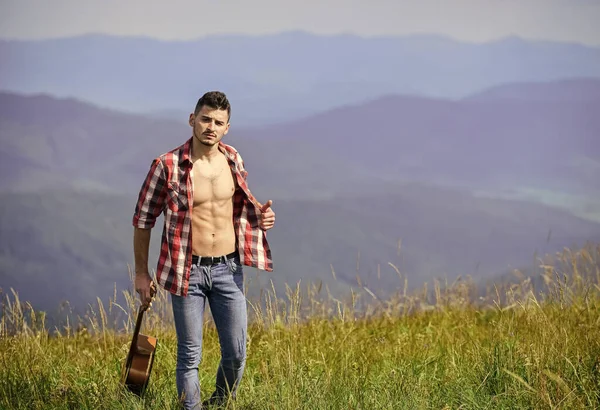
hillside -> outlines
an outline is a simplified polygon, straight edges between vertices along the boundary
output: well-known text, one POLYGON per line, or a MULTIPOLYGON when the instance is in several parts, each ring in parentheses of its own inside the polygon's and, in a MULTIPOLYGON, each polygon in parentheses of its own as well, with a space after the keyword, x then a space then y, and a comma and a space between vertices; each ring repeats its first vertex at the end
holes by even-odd
MULTIPOLYGON (((362 187, 377 181, 396 181, 417 180, 477 189, 500 190, 535 187, 577 194, 600 195, 597 174, 600 170, 600 118, 594 114, 600 110, 600 98, 594 102, 550 99, 551 101, 476 100, 454 101, 401 96, 391 96, 352 106, 347 106, 285 124, 241 129, 234 122, 227 138, 243 155, 258 194, 287 198, 331 196, 350 180, 362 187)), ((59 100, 44 96, 22 96, 0 93, 0 155, 14 162, 0 180, 2 189, 26 190, 46 186, 74 186, 127 192, 137 189, 152 159, 189 138, 190 130, 185 121, 152 120, 139 116, 116 113, 71 100, 59 100), (31 109, 39 114, 31 117, 31 109)), ((546 95, 556 88, 554 84, 547 84, 546 95)), ((583 80, 579 86, 589 85, 589 80, 583 80)))
MULTIPOLYGON (((485 297, 470 299, 477 293, 470 282, 461 281, 447 288, 436 288, 430 301, 420 292, 401 293, 378 301, 361 291, 342 301, 326 296, 324 289, 276 296, 267 288, 261 299, 272 301, 263 308, 257 299, 250 299, 247 358, 236 401, 222 408, 255 410, 374 409, 470 408, 529 409, 563 408, 568 409, 597 408, 600 404, 598 370, 600 345, 598 268, 600 261, 600 246, 565 251, 549 262, 546 274, 548 282, 545 294, 534 298, 526 281, 506 290, 491 291, 485 297)), ((116 331, 100 310, 61 328, 62 334, 43 325, 40 312, 20 308, 11 297, 4 316, 0 316, 0 389, 0 408, 171 409, 179 409, 175 379, 177 341, 168 297, 161 291, 144 319, 143 334, 159 338, 151 376, 144 399, 127 392, 119 382, 136 317, 136 304, 124 305, 124 330, 116 331)), ((212 393, 215 372, 220 361, 219 336, 208 314, 203 330, 202 362, 199 371, 202 399, 212 393)))
POLYGON ((166 120, 154 120, 146 117, 118 112, 97 107, 72 99, 59 99, 44 95, 26 97, 9 93, 0 93, 0 156, 10 161, 8 165, 3 161, 8 172, 0 176, 0 187, 5 190, 34 191, 38 189, 52 187, 84 187, 105 190, 126 191, 141 183, 140 176, 145 174, 151 161, 157 154, 172 148, 190 135, 186 117, 180 123, 166 120))
MULTIPOLYGON (((368 195, 350 194, 326 200, 274 200, 278 224, 268 235, 272 247, 275 269, 272 275, 247 268, 250 297, 256 297, 262 288, 270 288, 270 278, 282 295, 286 284, 324 282, 338 298, 359 285, 355 276, 360 275, 362 285, 383 296, 403 286, 405 277, 412 289, 435 277, 451 279, 459 275, 471 275, 476 278, 485 278, 510 268, 531 266, 535 252, 544 253, 560 250, 565 246, 581 246, 586 239, 600 241, 600 225, 572 217, 567 213, 531 203, 475 198, 466 193, 413 184, 391 187, 386 194, 368 195), (393 263, 401 272, 401 278, 387 263, 393 263)), ((68 300, 74 308, 82 309, 98 297, 105 301, 113 295, 115 283, 118 294, 130 287, 127 267, 133 263, 131 218, 136 196, 63 190, 43 193, 0 194, 0 241, 3 245, 0 257, 0 285, 6 293, 12 286, 37 308, 54 312, 63 300, 68 300)), ((153 231, 150 266, 155 267, 162 222, 153 231)))

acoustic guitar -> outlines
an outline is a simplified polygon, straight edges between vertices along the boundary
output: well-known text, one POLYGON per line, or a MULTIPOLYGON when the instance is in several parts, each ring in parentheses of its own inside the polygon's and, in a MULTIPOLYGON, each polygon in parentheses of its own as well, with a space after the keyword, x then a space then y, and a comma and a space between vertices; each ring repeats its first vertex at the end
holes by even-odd
POLYGON ((154 360, 155 352, 158 340, 154 337, 145 335, 139 333, 144 313, 148 309, 148 305, 142 305, 139 309, 136 323, 131 344, 128 355, 126 359, 121 382, 131 392, 139 396, 143 396, 148 385, 149 380, 154 360))

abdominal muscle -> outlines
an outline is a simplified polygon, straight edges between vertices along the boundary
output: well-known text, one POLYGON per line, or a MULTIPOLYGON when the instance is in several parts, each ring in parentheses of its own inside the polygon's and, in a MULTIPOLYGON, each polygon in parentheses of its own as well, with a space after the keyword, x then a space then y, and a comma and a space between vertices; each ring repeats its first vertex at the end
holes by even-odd
POLYGON ((224 157, 222 165, 226 168, 216 167, 214 163, 208 168, 201 165, 197 171, 195 163, 193 175, 194 186, 193 190, 194 194, 192 214, 192 254, 200 256, 219 256, 228 254, 236 250, 236 241, 233 223, 233 196, 235 189, 235 182, 224 157))

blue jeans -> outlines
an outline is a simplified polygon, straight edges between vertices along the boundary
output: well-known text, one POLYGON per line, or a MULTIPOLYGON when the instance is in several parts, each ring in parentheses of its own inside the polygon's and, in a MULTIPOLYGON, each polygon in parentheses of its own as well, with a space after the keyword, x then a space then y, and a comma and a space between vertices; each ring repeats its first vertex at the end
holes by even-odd
POLYGON ((221 263, 210 266, 192 265, 188 293, 186 297, 171 295, 177 338, 177 351, 176 382, 179 397, 185 409, 201 408, 198 368, 201 361, 204 311, 206 299, 208 301, 219 338, 221 350, 221 358, 216 377, 216 387, 211 400, 226 399, 230 393, 233 399, 244 372, 246 353, 247 318, 246 301, 243 291, 243 270, 238 256, 221 263))

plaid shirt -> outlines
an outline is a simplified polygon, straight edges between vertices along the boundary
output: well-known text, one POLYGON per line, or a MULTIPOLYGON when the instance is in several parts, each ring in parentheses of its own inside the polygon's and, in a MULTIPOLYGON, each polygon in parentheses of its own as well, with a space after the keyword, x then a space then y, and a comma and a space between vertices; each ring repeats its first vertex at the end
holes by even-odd
MULTIPOLYGON (((182 296, 187 295, 192 259, 192 232, 191 215, 193 200, 193 184, 190 175, 193 165, 191 161, 191 152, 192 138, 182 145, 154 159, 140 191, 133 218, 133 226, 144 229, 153 228, 157 217, 164 212, 164 226, 162 235, 161 248, 156 273, 158 284, 171 293, 182 296)), ((233 196, 233 222, 241 264, 268 271, 273 271, 270 247, 267 242, 266 233, 259 227, 260 205, 249 190, 246 182, 247 172, 244 168, 242 158, 234 148, 220 142, 219 149, 226 157, 238 186, 233 196)))

